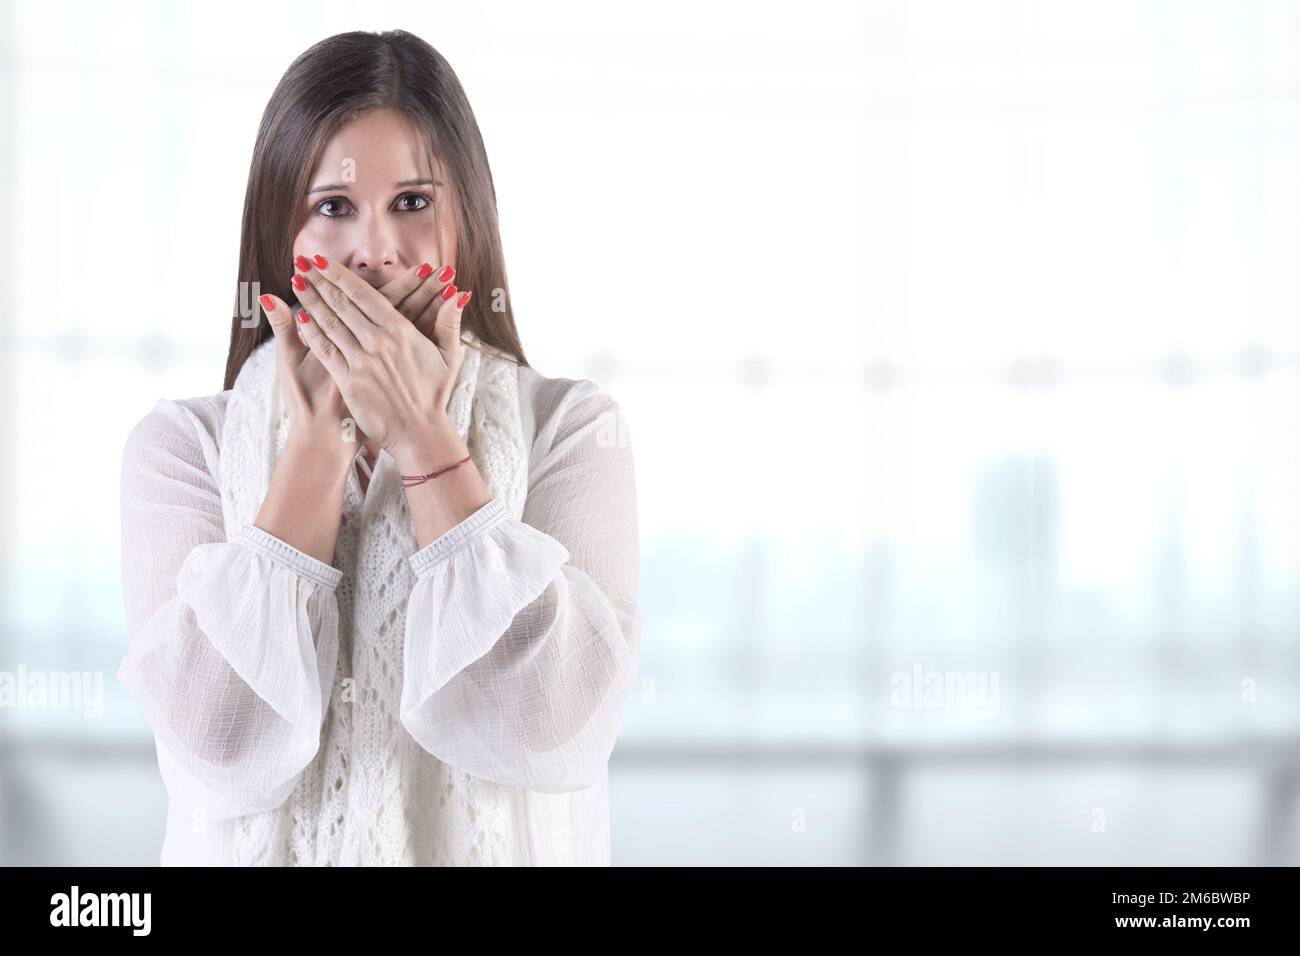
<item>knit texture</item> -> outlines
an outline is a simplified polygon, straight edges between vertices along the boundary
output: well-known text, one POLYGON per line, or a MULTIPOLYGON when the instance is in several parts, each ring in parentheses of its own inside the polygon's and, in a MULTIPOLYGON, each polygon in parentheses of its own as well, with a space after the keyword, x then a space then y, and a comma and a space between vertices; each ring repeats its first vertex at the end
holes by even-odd
MULTIPOLYGON (((528 791, 475 777, 434 757, 412 738, 400 721, 407 602, 415 582, 408 558, 419 549, 395 459, 381 449, 364 496, 350 468, 333 565, 344 573, 336 591, 339 618, 337 668, 323 720, 320 747, 284 804, 272 810, 242 816, 236 821, 232 862, 236 865, 307 866, 352 865, 512 865, 531 863, 528 791)), ((273 338, 259 346, 243 365, 233 388, 221 437, 221 489, 224 523, 229 537, 254 521, 288 437, 290 421, 281 396, 273 338)), ((527 453, 521 429, 516 363, 464 345, 464 359, 446 411, 491 492, 519 519, 527 493, 527 453)), ((548 819, 569 821, 568 795, 548 795, 548 819)), ((462 333, 465 341, 478 344, 471 332, 462 333)))

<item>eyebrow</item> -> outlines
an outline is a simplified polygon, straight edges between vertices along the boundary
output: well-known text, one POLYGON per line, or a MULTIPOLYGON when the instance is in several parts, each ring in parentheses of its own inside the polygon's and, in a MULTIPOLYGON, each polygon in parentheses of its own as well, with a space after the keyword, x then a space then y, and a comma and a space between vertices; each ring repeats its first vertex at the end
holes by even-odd
MULTIPOLYGON (((410 179, 395 183, 393 188, 399 188, 423 185, 444 186, 442 182, 429 179, 410 179)), ((308 195, 323 191, 345 191, 349 190, 349 184, 333 183, 314 187, 308 190, 308 195)))

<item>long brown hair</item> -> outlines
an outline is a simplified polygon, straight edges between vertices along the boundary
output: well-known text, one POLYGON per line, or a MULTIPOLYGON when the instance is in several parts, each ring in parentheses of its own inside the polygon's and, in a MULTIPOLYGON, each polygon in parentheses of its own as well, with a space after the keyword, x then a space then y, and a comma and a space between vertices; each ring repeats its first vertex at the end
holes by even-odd
POLYGON ((527 367, 513 316, 498 225, 495 190, 480 131, 462 86, 447 61, 428 43, 404 30, 381 32, 350 31, 324 39, 303 52, 288 68, 266 105, 253 150, 243 212, 237 286, 224 388, 230 390, 247 357, 274 333, 257 308, 253 289, 293 301, 290 284, 295 215, 320 155, 338 128, 372 109, 389 107, 413 121, 424 141, 432 170, 434 155, 442 162, 457 218, 457 285, 482 292, 471 299, 462 318, 462 328, 475 334, 482 344, 504 352, 527 367), (260 317, 255 327, 246 327, 246 314, 260 317))

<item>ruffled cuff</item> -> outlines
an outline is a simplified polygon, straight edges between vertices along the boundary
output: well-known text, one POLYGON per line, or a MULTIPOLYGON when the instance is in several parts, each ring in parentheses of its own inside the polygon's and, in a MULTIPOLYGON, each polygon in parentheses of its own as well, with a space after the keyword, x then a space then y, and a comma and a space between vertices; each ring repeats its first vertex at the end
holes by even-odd
POLYGON ((229 541, 200 545, 187 554, 178 573, 176 595, 135 639, 117 674, 169 750, 204 783, 254 809, 283 803, 298 774, 318 752, 321 723, 328 704, 337 658, 337 605, 331 593, 343 574, 260 529, 248 525, 229 541), (230 683, 230 670, 284 721, 277 725, 252 725, 245 692, 230 683))
POLYGON ((246 525, 238 531, 235 537, 238 542, 267 557, 280 566, 309 579, 333 592, 342 578, 342 571, 311 556, 255 525, 246 525))
MULTIPOLYGON (((238 550, 217 544, 199 546, 187 557, 178 579, 178 591, 193 610, 197 623, 214 648, 249 687, 301 734, 298 741, 304 767, 319 746, 319 731, 330 688, 320 683, 336 661, 336 650, 318 648, 307 604, 316 588, 334 591, 343 573, 255 526, 247 525, 235 534, 238 550), (231 591, 234 582, 244 582, 244 589, 231 591)), ((321 606, 330 619, 322 622, 328 638, 336 640, 337 606, 332 600, 321 606)))
POLYGON ((417 580, 408 603, 401 715, 416 738, 419 709, 455 675, 486 654, 507 631, 517 615, 545 591, 571 557, 561 542, 509 514, 500 498, 494 497, 477 511, 408 559, 417 580))

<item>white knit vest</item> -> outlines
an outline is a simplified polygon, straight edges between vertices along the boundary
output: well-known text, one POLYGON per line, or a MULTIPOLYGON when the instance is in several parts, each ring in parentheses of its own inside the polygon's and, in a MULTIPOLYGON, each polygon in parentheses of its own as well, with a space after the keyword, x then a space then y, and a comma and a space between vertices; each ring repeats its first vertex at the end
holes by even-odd
MULTIPOLYGON (((475 777, 437 759, 414 740, 399 721, 407 602, 415 580, 407 560, 418 548, 396 461, 381 449, 364 496, 350 468, 333 566, 344 572, 336 591, 339 619, 337 669, 316 757, 306 766, 289 798, 276 809, 240 817, 235 824, 234 865, 515 865, 572 863, 565 848, 574 846, 569 795, 537 793, 475 777)), ((255 520, 288 435, 289 421, 278 385, 274 338, 267 340, 245 361, 232 390, 221 435, 220 483, 227 536, 255 520)), ((516 518, 521 517, 527 489, 528 452, 522 436, 516 363, 465 345, 463 362, 446 411, 490 490, 516 518)), ((462 332, 463 341, 480 344, 470 331, 462 332)))

